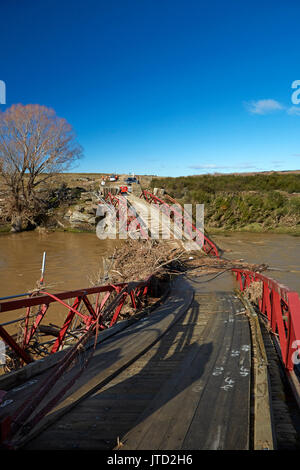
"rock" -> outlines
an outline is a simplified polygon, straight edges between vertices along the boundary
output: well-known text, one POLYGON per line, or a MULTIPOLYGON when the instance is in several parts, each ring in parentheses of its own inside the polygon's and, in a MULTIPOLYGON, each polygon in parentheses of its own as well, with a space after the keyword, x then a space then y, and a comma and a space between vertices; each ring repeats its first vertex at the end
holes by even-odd
POLYGON ((90 214, 86 214, 75 210, 72 213, 72 214, 69 219, 69 221, 72 226, 76 226, 84 224, 95 225, 95 217, 91 217, 91 215, 90 214))
POLYGON ((70 208, 65 214, 64 217, 65 218, 67 219, 71 217, 73 212, 70 208))
POLYGON ((87 223, 90 218, 90 216, 86 214, 83 214, 83 213, 76 210, 75 209, 72 213, 72 214, 70 217, 70 222, 71 224, 82 223, 87 223))
POLYGON ((95 204, 90 204, 92 205, 87 205, 85 208, 84 212, 88 214, 90 214, 94 216, 96 214, 97 208, 98 206, 95 204))
POLYGON ((82 193, 80 199, 86 202, 89 201, 94 201, 92 200, 96 198, 95 197, 92 192, 87 192, 83 194, 82 193))
POLYGON ((21 232, 23 230, 22 217, 20 216, 15 216, 12 218, 11 225, 11 232, 21 232))
POLYGON ((74 211, 81 212, 82 214, 85 210, 85 207, 81 205, 78 205, 74 206, 74 211))

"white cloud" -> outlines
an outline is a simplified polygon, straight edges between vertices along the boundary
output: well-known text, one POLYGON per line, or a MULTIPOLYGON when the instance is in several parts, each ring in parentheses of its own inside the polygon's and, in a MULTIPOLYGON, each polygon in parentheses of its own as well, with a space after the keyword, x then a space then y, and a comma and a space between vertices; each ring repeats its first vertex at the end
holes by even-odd
POLYGON ((189 166, 189 168, 196 169, 220 169, 229 168, 231 167, 225 166, 220 166, 213 164, 205 164, 203 165, 193 165, 189 166))
POLYGON ((293 106, 287 109, 287 113, 290 115, 295 115, 300 116, 300 106, 293 106))
POLYGON ((252 164, 244 163, 246 164, 242 164, 235 166, 223 166, 215 164, 208 164, 190 165, 188 168, 200 170, 221 170, 228 169, 238 171, 236 170, 249 169, 257 169, 255 168, 257 167, 252 164))
POLYGON ((263 99, 261 100, 253 101, 245 103, 247 109, 250 113, 263 115, 268 114, 285 109, 285 108, 282 104, 277 101, 273 99, 263 99))
POLYGON ((287 113, 285 114, 296 116, 300 116, 300 106, 292 106, 288 107, 283 105, 279 102, 275 100, 271 99, 263 99, 261 100, 246 102, 244 104, 248 112, 252 114, 267 115, 279 111, 283 111, 287 113))

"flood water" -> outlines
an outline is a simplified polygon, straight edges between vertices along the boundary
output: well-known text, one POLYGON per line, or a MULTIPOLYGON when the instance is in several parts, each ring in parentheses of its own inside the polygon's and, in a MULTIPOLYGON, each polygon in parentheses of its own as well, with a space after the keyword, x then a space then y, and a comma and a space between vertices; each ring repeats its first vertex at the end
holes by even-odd
POLYGON ((278 281, 291 289, 297 291, 300 295, 300 237, 288 235, 257 233, 231 233, 233 234, 220 235, 212 237, 221 248, 226 250, 223 256, 228 259, 242 259, 248 263, 267 264, 270 269, 262 274, 278 281))
MULTIPOLYGON (((41 276, 41 271, 43 252, 46 252, 46 266, 44 280, 44 284, 51 293, 55 293, 67 290, 90 287, 99 272, 103 270, 103 259, 113 254, 114 249, 120 242, 116 240, 100 240, 94 233, 74 233, 60 232, 46 233, 34 231, 17 234, 0 235, 0 298, 29 292, 34 289, 41 276)), ((12 315, 15 319, 14 312, 0 314, 0 323, 10 320, 12 315)))
POLYGON ((114 248, 118 242, 114 240, 99 240, 95 234, 87 233, 67 233, 59 232, 47 233, 25 232, 20 234, 4 235, 0 237, 0 297, 23 293, 33 289, 40 278, 43 252, 46 252, 45 284, 51 287, 51 292, 57 292, 87 287, 91 285, 90 279, 98 273, 99 269, 103 267, 103 258, 112 255, 114 248))
MULTIPOLYGON (((35 288, 37 282, 40 278, 43 252, 46 252, 46 263, 45 284, 51 293, 89 287, 93 279, 103 267, 103 259, 113 254, 114 247, 121 243, 116 240, 99 240, 95 234, 89 233, 77 233, 57 232, 51 233, 25 232, 20 234, 9 234, 0 236, 0 297, 25 293, 35 288)), ((287 235, 244 233, 225 234, 211 237, 218 245, 225 250, 224 257, 231 259, 243 259, 248 262, 260 264, 264 263, 275 269, 264 274, 277 280, 300 293, 300 238, 287 235)), ((224 276, 219 276, 216 282, 203 283, 203 289, 209 290, 220 289, 231 289, 235 286, 232 274, 224 276)), ((12 313, 0 315, 0 323, 9 319, 12 313)))

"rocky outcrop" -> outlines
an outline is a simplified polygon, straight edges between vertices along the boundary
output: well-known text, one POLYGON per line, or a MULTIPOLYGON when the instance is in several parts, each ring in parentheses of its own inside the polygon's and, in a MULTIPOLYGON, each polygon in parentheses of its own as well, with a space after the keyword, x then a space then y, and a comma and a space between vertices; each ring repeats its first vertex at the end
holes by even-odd
POLYGON ((43 210, 34 218, 30 227, 21 224, 21 221, 15 217, 9 216, 5 205, 8 195, 7 191, 0 191, 0 232, 30 230, 37 228, 43 228, 49 230, 63 229, 64 230, 86 231, 95 232, 97 223, 99 219, 97 216, 97 209, 99 200, 98 191, 103 189, 97 181, 89 178, 77 178, 75 182, 80 181, 80 186, 69 187, 66 183, 59 184, 51 190, 43 191, 37 191, 41 200, 43 201, 43 210))
POLYGON ((85 230, 94 231, 96 223, 96 214, 98 205, 97 197, 94 193, 90 192, 82 193, 80 199, 76 205, 69 207, 64 216, 64 220, 68 223, 71 228, 76 228, 85 230))
POLYGON ((75 210, 71 213, 70 218, 67 214, 65 217, 65 218, 69 218, 69 223, 75 227, 82 224, 90 224, 94 225, 95 223, 95 217, 94 217, 89 214, 85 214, 85 213, 75 210))

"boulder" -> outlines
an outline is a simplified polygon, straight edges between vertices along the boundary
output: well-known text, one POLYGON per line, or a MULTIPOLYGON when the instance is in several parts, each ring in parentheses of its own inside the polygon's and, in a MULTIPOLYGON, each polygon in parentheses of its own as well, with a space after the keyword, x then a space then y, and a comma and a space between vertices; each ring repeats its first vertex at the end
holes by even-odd
POLYGON ((86 214, 83 213, 76 210, 75 209, 72 213, 72 214, 70 217, 70 223, 72 224, 85 223, 89 223, 90 215, 86 214))
POLYGON ((88 192, 81 194, 81 195, 80 199, 86 202, 88 201, 92 201, 96 198, 95 197, 92 192, 88 192))
POLYGON ((85 211, 85 207, 82 205, 75 205, 74 207, 74 211, 82 213, 85 211))
POLYGON ((93 217, 96 213, 97 209, 98 206, 95 204, 89 204, 88 206, 87 204, 84 210, 85 213, 88 214, 93 215, 93 217))

